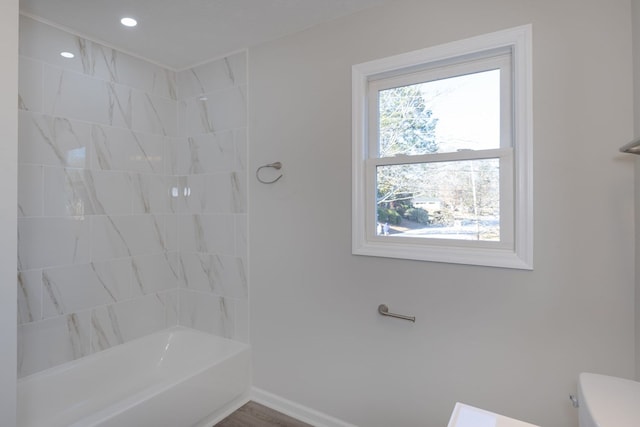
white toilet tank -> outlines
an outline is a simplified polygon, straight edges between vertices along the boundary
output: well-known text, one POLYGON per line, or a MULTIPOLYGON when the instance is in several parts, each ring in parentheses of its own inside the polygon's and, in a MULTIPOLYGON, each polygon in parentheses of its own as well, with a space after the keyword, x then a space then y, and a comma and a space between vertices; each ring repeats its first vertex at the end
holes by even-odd
POLYGON ((640 382, 608 376, 589 373, 583 373, 579 375, 578 390, 579 412, 579 427, 640 427, 640 382))

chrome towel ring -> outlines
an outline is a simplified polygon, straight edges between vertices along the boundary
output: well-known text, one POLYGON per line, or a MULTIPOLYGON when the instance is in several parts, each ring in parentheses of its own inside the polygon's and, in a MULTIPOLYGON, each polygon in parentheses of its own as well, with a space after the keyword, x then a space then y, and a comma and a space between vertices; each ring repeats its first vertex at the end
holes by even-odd
POLYGON ((276 182, 282 178, 284 174, 281 174, 276 178, 270 181, 268 181, 261 179, 260 175, 260 171, 265 168, 272 168, 278 170, 282 169, 282 163, 280 162, 276 162, 272 163, 260 166, 256 171, 256 178, 260 183, 267 184, 272 184, 276 182))

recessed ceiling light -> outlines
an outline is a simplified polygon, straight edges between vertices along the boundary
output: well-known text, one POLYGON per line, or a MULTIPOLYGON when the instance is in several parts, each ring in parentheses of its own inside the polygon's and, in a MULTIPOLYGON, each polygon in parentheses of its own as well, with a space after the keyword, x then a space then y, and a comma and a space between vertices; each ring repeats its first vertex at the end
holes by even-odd
POLYGON ((74 58, 76 56, 73 53, 65 51, 64 51, 60 53, 61 56, 68 59, 74 58))
POLYGON ((137 25, 137 21, 134 19, 129 17, 125 17, 120 20, 121 24, 128 27, 134 27, 137 25))

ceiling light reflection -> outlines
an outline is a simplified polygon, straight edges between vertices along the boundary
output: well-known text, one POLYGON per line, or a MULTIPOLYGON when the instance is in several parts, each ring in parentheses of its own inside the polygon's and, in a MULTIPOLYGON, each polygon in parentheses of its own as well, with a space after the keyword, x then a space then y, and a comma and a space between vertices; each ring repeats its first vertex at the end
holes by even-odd
POLYGON ((137 25, 137 21, 133 18, 127 17, 125 17, 120 20, 121 24, 128 27, 134 27, 137 25))

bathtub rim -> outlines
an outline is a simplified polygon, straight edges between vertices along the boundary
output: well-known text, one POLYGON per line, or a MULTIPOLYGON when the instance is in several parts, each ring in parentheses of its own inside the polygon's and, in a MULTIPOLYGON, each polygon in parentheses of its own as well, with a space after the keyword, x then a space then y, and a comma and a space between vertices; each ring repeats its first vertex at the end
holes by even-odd
MULTIPOLYGON (((191 332, 221 341, 232 343, 245 347, 236 351, 231 354, 216 360, 218 363, 245 349, 251 350, 250 344, 212 334, 188 327, 177 325, 138 337, 91 354, 39 371, 17 379, 18 389, 22 384, 41 377, 47 377, 70 370, 77 364, 82 363, 88 363, 94 360, 106 357, 110 353, 122 350, 122 346, 139 342, 152 337, 170 334, 183 331, 191 332)), ((202 372, 200 370, 193 372, 202 372)))

